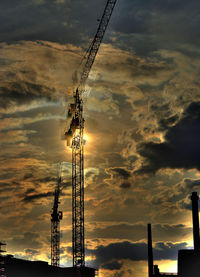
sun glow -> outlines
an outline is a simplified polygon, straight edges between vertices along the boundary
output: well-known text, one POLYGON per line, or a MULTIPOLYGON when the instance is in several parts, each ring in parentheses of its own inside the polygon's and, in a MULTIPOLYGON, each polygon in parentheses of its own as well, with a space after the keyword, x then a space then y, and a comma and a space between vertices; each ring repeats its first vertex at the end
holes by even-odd
POLYGON ((91 142, 91 136, 86 133, 84 133, 84 137, 83 135, 85 143, 87 143, 91 142))
POLYGON ((156 262, 154 263, 159 265, 160 272, 164 272, 177 273, 177 261, 167 260, 163 261, 154 261, 156 262))

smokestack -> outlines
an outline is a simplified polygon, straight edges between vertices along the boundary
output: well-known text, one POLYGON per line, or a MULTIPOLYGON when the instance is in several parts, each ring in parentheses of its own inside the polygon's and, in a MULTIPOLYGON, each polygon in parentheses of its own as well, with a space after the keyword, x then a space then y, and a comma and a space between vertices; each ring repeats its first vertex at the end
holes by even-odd
POLYGON ((193 225, 193 234, 194 246, 194 250, 197 251, 200 249, 199 234, 199 215, 198 206, 198 202, 199 196, 198 198, 197 192, 192 192, 191 198, 192 202, 192 209, 193 225))
POLYGON ((148 233, 148 269, 149 277, 153 277, 153 256, 152 243, 152 239, 151 224, 149 224, 147 225, 148 233))

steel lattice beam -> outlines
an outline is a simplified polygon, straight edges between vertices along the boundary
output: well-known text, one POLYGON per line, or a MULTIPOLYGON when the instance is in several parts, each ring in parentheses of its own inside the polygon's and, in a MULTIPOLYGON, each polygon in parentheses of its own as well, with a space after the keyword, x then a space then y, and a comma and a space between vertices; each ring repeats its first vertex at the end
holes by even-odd
POLYGON ((101 19, 95 36, 89 48, 89 49, 86 62, 85 62, 81 76, 80 83, 81 88, 84 87, 86 81, 88 77, 93 64, 103 38, 109 22, 114 8, 117 1, 118 0, 108 0, 101 19))
POLYGON ((60 222, 58 221, 52 221, 51 228, 51 265, 55 266, 59 266, 60 256, 60 222))
POLYGON ((80 100, 78 90, 76 96, 76 101, 78 108, 78 110, 74 118, 77 119, 79 124, 76 128, 76 132, 73 138, 72 143, 72 228, 72 232, 73 254, 73 266, 85 266, 85 259, 84 236, 84 143, 83 139, 84 125, 84 121, 82 111, 82 101, 80 100))
POLYGON ((51 265, 55 266, 59 266, 60 262, 60 220, 62 220, 62 212, 60 211, 58 211, 59 199, 61 188, 61 181, 62 183, 61 177, 59 177, 57 185, 55 189, 54 196, 54 203, 51 215, 51 265))

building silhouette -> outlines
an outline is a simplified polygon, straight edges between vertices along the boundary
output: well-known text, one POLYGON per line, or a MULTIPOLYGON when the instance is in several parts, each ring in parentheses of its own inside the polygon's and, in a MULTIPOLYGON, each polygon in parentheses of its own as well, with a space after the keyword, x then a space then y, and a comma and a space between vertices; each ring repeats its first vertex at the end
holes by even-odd
POLYGON ((84 267, 60 267, 49 265, 48 262, 40 261, 32 261, 15 258, 11 255, 7 255, 5 256, 1 256, 3 263, 4 261, 5 272, 5 276, 10 277, 45 277, 80 277, 95 277, 96 270, 94 268, 84 267))
POLYGON ((199 277, 200 275, 200 247, 199 226, 199 215, 198 202, 199 198, 197 194, 197 192, 193 192, 191 196, 192 204, 192 208, 193 228, 193 235, 194 249, 188 250, 179 250, 178 255, 178 273, 180 277, 199 277))
POLYGON ((148 240, 148 277, 157 277, 162 276, 169 277, 167 276, 189 277, 200 277, 200 247, 199 224, 199 213, 198 202, 199 198, 197 192, 193 192, 191 196, 192 204, 192 209, 193 231, 193 235, 194 249, 189 249, 179 250, 178 253, 178 262, 177 266, 178 270, 178 273, 160 273, 158 265, 154 265, 153 257, 152 236, 151 228, 151 224, 147 224, 148 240))

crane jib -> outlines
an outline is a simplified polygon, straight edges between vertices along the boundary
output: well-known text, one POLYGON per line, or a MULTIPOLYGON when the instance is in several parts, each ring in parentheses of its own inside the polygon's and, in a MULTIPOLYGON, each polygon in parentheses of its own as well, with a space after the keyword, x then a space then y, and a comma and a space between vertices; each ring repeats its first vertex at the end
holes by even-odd
POLYGON ((81 73, 80 85, 81 87, 84 86, 86 81, 88 77, 93 64, 103 38, 109 22, 114 8, 117 1, 118 0, 108 0, 102 17, 100 21, 99 26, 97 30, 96 34, 89 49, 86 62, 83 68, 82 75, 81 73))

